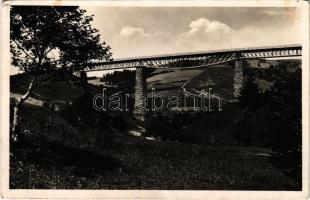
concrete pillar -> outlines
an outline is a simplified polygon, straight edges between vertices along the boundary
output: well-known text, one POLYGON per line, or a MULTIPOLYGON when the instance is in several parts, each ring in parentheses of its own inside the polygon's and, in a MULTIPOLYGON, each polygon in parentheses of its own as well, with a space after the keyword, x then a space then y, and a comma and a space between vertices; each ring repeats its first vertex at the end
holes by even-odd
POLYGON ((243 72, 242 61, 241 59, 237 59, 234 64, 234 76, 233 93, 234 97, 237 98, 240 96, 240 93, 243 86, 243 72))
POLYGON ((136 70, 136 79, 135 86, 134 105, 134 109, 133 114, 136 119, 143 121, 145 120, 147 109, 147 86, 146 79, 144 75, 144 67, 137 67, 136 70))

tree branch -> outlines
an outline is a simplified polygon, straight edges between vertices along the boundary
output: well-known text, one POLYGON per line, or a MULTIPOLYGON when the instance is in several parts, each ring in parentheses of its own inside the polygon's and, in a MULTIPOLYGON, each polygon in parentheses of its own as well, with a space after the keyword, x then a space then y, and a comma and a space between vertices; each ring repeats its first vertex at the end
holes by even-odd
POLYGON ((26 54, 29 58, 34 59, 36 58, 31 56, 24 50, 24 48, 19 45, 15 40, 11 40, 26 54))
POLYGON ((29 96, 34 88, 35 83, 36 81, 37 75, 34 75, 34 76, 29 85, 28 88, 27 92, 21 97, 19 101, 19 105, 22 105, 24 102, 29 96))
POLYGON ((50 51, 54 49, 55 48, 50 48, 49 50, 44 53, 43 57, 45 57, 50 51))

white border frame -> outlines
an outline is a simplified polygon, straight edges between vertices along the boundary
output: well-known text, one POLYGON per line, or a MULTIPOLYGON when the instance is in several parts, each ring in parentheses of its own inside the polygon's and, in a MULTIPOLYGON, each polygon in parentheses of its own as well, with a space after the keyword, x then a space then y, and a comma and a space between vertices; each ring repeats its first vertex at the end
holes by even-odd
POLYGON ((279 1, 275 0, 247 1, 231 1, 225 0, 217 1, 213 0, 205 1, 144 1, 66 1, 59 0, 53 1, 32 1, 7 1, 2 3, 1 14, 1 43, 0 92, 0 126, 1 134, 0 143, 1 175, 0 184, 1 188, 0 193, 2 198, 68 198, 77 199, 81 198, 94 199, 100 198, 103 199, 236 199, 240 200, 245 199, 306 199, 309 194, 309 110, 309 93, 310 95, 309 85, 309 3, 304 1, 299 2, 287 0, 279 1), (10 5, 32 5, 71 5, 104 6, 113 6, 150 7, 154 6, 159 7, 164 7, 168 6, 175 7, 300 7, 302 11, 303 37, 302 49, 303 54, 302 59, 302 137, 302 149, 303 153, 302 168, 302 191, 251 191, 197 190, 139 190, 46 190, 28 189, 30 190, 18 189, 9 189, 9 105, 9 98, 10 94, 9 87, 10 68, 10 64, 9 41, 9 19, 10 5))

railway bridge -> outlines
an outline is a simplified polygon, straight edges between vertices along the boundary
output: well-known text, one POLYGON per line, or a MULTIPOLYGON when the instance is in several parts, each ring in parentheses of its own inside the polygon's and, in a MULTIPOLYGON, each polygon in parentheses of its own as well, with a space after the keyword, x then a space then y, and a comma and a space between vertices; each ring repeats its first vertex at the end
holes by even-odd
POLYGON ((239 96, 243 83, 243 73, 242 60, 245 59, 270 58, 291 57, 302 56, 302 46, 298 44, 294 44, 292 45, 270 46, 246 48, 227 49, 210 51, 192 52, 176 54, 169 54, 152 56, 117 59, 105 62, 97 62, 89 63, 83 72, 98 71, 118 69, 136 68, 135 98, 134 109, 134 115, 139 119, 143 119, 146 111, 143 108, 143 103, 147 93, 146 86, 146 80, 144 76, 143 69, 148 68, 154 68, 172 70, 179 70, 188 69, 203 68, 229 62, 234 62, 233 68, 234 72, 234 89, 233 93, 236 98, 239 96))

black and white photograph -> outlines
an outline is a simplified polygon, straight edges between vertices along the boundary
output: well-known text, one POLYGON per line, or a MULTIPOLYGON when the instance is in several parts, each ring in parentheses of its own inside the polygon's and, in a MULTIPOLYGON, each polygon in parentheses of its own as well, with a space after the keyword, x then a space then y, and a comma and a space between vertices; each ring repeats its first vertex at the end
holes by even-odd
POLYGON ((8 94, 1 97, 6 101, 7 119, 0 122, 8 125, 0 131, 7 136, 0 142, 6 146, 8 190, 21 191, 56 191, 60 190, 75 191, 118 191, 175 191, 256 191, 301 192, 308 191, 309 162, 304 163, 308 148, 309 132, 309 92, 309 70, 307 37, 308 31, 304 12, 309 10, 308 3, 300 1, 258 6, 239 6, 227 4, 218 6, 187 4, 144 4, 124 3, 102 5, 93 3, 64 3, 57 1, 47 3, 27 3, 1 5, 7 10, 8 43, 7 54, 2 53, 2 59, 9 60, 0 73, 6 70, 7 83, 2 79, 2 89, 7 86, 8 94))

